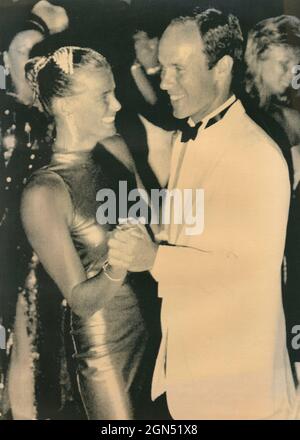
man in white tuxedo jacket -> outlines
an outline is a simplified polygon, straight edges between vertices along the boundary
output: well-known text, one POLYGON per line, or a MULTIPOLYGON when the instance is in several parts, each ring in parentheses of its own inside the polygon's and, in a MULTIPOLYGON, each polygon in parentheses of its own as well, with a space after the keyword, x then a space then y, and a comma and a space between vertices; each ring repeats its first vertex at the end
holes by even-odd
POLYGON ((247 116, 241 103, 231 92, 234 63, 241 57, 242 37, 237 19, 210 9, 193 17, 174 20, 166 30, 160 42, 159 55, 162 71, 161 87, 169 93, 175 116, 179 119, 188 119, 186 128, 177 134, 173 149, 168 189, 204 189, 204 228, 201 234, 189 235, 186 223, 165 225, 163 242, 152 242, 142 227, 117 232, 110 241, 109 260, 112 265, 119 265, 130 271, 150 270, 159 285, 159 294, 162 298, 162 340, 153 378, 152 393, 153 399, 166 392, 169 411, 174 419, 279 419, 292 418, 295 399, 295 390, 287 350, 281 288, 281 272, 289 207, 290 191, 288 168, 279 147, 247 116))

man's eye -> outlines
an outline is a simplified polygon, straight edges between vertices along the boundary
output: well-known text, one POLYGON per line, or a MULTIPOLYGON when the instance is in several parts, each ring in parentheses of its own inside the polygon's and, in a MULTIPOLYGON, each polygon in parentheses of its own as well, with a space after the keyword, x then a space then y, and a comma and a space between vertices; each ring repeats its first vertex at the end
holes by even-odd
POLYGON ((107 102, 109 97, 109 93, 105 93, 101 95, 100 99, 105 102, 107 102))

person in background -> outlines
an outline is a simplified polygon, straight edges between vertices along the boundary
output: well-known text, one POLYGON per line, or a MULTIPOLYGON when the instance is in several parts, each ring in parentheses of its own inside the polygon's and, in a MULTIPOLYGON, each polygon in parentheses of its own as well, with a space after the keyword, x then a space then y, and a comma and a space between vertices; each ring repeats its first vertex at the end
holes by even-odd
MULTIPOLYGON (((0 107, 1 177, 1 213, 0 226, 1 258, 0 281, 3 294, 3 321, 9 336, 7 351, 11 355, 8 372, 8 355, 5 362, 6 380, 2 413, 5 418, 10 409, 14 418, 46 418, 53 414, 54 407, 58 410, 63 404, 66 394, 59 385, 59 391, 54 385, 55 379, 45 373, 41 348, 46 346, 41 335, 45 335, 43 325, 47 320, 40 320, 44 308, 54 319, 56 314, 62 313, 61 299, 54 284, 49 281, 27 241, 20 220, 20 199, 23 188, 32 172, 49 162, 53 135, 53 126, 50 120, 34 106, 32 89, 26 80, 24 67, 32 49, 50 36, 63 31, 68 27, 68 18, 65 10, 46 1, 40 1, 35 4, 23 24, 19 23, 18 33, 13 27, 2 39, 2 58, 7 72, 6 89, 2 91, 0 107), (38 387, 38 377, 48 378, 48 388, 38 387)), ((48 355, 48 373, 52 369, 52 375, 61 376, 59 362, 48 355)), ((52 340, 58 342, 55 331, 52 335, 52 340)))
POLYGON ((169 100, 165 92, 161 91, 159 87, 160 75, 160 69, 157 59, 157 53, 158 37, 154 35, 151 39, 145 31, 139 30, 133 34, 132 41, 135 58, 129 65, 124 66, 122 77, 118 82, 117 95, 122 105, 122 109, 117 118, 117 126, 131 151, 146 190, 150 193, 151 189, 165 186, 168 178, 167 172, 170 156, 172 134, 175 126, 171 111, 169 100))
POLYGON ((260 22, 249 32, 245 56, 247 68, 246 75, 246 90, 257 102, 259 106, 269 112, 285 131, 288 136, 291 145, 294 169, 294 190, 298 186, 300 179, 300 124, 299 89, 293 88, 294 68, 300 64, 300 19, 293 16, 282 15, 282 16, 269 18, 260 22))
POLYGON ((299 88, 295 87, 295 68, 300 64, 300 19, 294 16, 283 15, 266 19, 256 24, 253 29, 249 32, 245 54, 246 68, 246 90, 254 102, 283 130, 289 141, 290 153, 292 160, 293 188, 290 209, 290 214, 286 248, 285 282, 283 299, 286 313, 288 346, 292 363, 297 371, 296 381, 299 382, 300 376, 300 351, 293 342, 296 335, 294 330, 300 321, 300 270, 300 158, 300 99, 299 88))
POLYGON ((151 35, 151 37, 144 31, 137 31, 133 36, 136 58, 130 69, 131 73, 136 89, 132 91, 132 97, 136 96, 134 103, 137 112, 146 132, 148 151, 148 156, 146 159, 158 180, 159 186, 164 188, 167 184, 169 176, 168 172, 170 164, 172 139, 174 132, 177 128, 176 119, 173 117, 169 98, 165 91, 161 90, 159 86, 160 82, 160 66, 158 60, 158 47, 160 32, 156 29, 155 36, 151 35))

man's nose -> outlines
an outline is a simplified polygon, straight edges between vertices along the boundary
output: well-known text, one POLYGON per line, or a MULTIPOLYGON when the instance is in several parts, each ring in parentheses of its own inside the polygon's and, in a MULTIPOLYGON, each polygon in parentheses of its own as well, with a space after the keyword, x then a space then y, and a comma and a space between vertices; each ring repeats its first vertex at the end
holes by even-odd
POLYGON ((161 79, 160 88, 163 90, 167 90, 171 88, 174 83, 174 79, 172 74, 170 71, 166 70, 161 72, 161 79))
POLYGON ((121 105, 120 103, 114 95, 111 98, 110 103, 110 107, 112 111, 117 112, 121 109, 121 105))

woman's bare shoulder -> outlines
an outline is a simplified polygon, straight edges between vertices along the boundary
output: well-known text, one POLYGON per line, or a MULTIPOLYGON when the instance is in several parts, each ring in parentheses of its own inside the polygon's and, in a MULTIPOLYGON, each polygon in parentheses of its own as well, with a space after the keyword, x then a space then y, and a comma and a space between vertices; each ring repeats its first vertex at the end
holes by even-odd
POLYGON ((69 211, 71 207, 71 200, 69 194, 61 177, 55 173, 43 169, 34 173, 25 187, 22 194, 21 207, 21 213, 23 217, 26 213, 30 212, 34 213, 37 217, 45 215, 55 214, 57 212, 63 215, 69 211))
POLYGON ((297 121, 299 124, 300 118, 300 114, 298 110, 288 107, 283 107, 282 111, 283 111, 284 116, 290 120, 297 121))
POLYGON ((300 143, 300 113, 296 110, 292 108, 286 106, 280 105, 274 105, 272 112, 274 118, 281 126, 285 132, 289 139, 291 146, 296 145, 300 143))
POLYGON ((293 134, 297 136, 300 140, 300 115, 299 111, 296 110, 291 108, 284 107, 283 110, 283 114, 286 121, 289 129, 292 130, 293 134))

